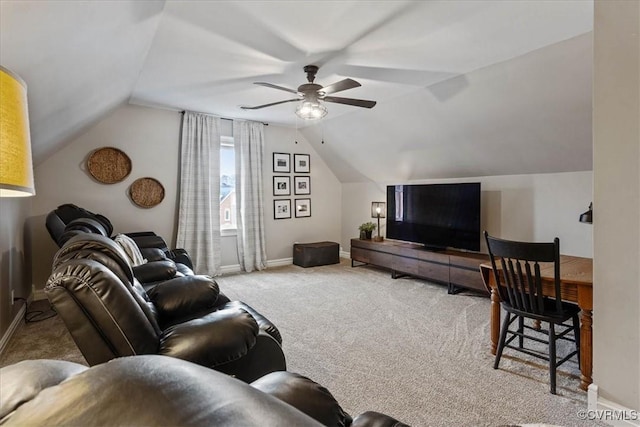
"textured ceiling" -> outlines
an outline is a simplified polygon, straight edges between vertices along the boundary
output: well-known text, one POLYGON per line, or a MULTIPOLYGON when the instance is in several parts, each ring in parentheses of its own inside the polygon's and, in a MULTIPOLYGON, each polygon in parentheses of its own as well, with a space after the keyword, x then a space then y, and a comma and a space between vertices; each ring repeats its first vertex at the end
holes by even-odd
POLYGON ((207 112, 225 117, 258 120, 275 125, 298 127, 342 182, 369 180, 399 180, 522 173, 591 170, 591 90, 593 6, 591 1, 273 1, 1 1, 0 63, 21 75, 29 86, 34 161, 39 163, 60 146, 122 103, 207 112), (372 110, 328 103, 329 115, 318 124, 296 122, 294 102, 249 112, 239 108, 290 99, 290 93, 252 84, 259 80, 294 89, 305 81, 303 66, 309 64, 321 66, 315 82, 325 86, 350 76, 363 85, 335 95, 379 101, 372 110))

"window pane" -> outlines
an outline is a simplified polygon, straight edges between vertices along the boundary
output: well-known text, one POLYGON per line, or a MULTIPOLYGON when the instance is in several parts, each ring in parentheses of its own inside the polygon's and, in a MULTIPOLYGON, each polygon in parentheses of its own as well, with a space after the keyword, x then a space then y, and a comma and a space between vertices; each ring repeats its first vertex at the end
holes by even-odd
POLYGON ((221 146, 220 165, 220 222, 222 230, 236 228, 236 204, 235 181, 235 156, 233 142, 223 141, 221 146))

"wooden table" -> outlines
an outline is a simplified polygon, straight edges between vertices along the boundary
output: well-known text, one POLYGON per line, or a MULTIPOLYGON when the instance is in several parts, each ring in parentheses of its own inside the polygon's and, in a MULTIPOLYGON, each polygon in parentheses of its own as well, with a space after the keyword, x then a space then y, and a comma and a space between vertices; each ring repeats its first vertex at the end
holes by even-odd
MULTIPOLYGON (((593 264, 592 259, 564 255, 560 255, 561 292, 563 300, 577 303, 581 310, 580 317, 580 358, 581 380, 580 388, 586 390, 592 380, 592 321, 593 299, 593 264)), ((496 283, 490 264, 481 264, 480 269, 485 286, 490 289, 491 297, 491 348, 492 354, 496 354, 500 330, 500 299, 496 287, 496 283)), ((553 284, 553 264, 541 263, 541 272, 543 283, 543 294, 550 296, 555 296, 553 284)))

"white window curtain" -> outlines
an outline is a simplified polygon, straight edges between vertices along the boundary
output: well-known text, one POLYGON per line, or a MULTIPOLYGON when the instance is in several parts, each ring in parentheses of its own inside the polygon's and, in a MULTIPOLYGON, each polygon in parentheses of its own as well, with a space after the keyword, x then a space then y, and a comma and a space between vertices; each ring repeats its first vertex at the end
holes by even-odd
POLYGON ((219 275, 221 262, 220 235, 220 118, 199 113, 185 112, 183 117, 181 143, 180 199, 178 217, 177 246, 185 249, 190 254, 197 274, 219 275))
POLYGON ((239 264, 242 270, 249 272, 266 268, 266 246, 264 228, 263 174, 264 138, 264 125, 258 122, 234 121, 233 132, 234 138, 236 169, 237 243, 239 264))

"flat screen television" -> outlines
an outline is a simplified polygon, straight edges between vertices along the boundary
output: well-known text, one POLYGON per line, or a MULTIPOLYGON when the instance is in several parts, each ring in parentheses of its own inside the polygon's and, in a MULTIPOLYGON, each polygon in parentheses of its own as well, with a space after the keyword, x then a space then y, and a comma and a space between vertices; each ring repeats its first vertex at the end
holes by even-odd
POLYGON ((429 249, 441 249, 450 248, 480 251, 480 199, 481 189, 480 183, 448 183, 446 184, 396 185, 387 187, 387 201, 386 234, 387 238, 422 244, 429 249))

